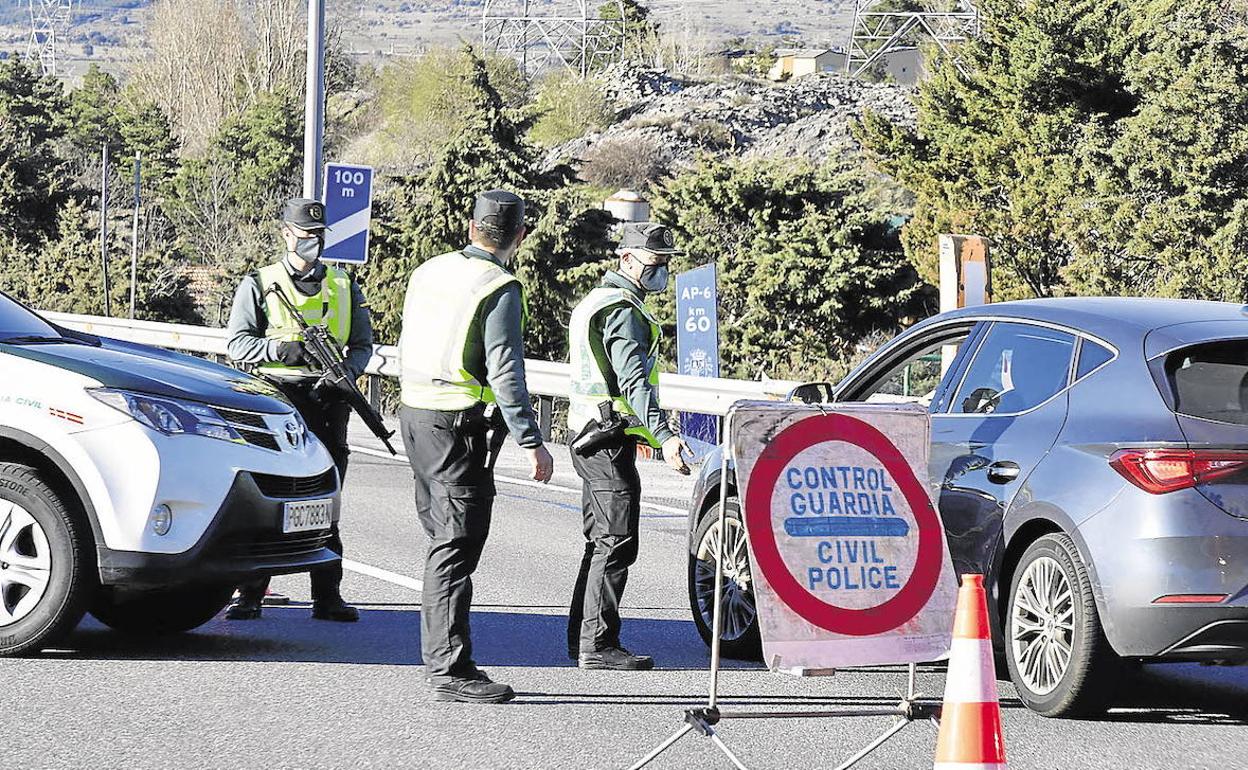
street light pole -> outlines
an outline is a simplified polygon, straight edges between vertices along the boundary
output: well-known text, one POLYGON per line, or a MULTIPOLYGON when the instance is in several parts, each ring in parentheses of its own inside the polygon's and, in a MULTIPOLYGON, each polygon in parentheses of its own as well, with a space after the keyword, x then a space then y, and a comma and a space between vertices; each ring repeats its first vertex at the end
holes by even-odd
POLYGON ((325 96, 324 70, 325 66, 325 0, 308 0, 308 22, 305 129, 303 195, 307 198, 319 199, 322 186, 325 96))
POLYGON ((137 264, 139 245, 140 211, 141 205, 141 152, 136 152, 134 160, 134 200, 131 265, 130 308, 130 319, 134 320, 136 313, 137 283, 137 264))
POLYGON ((108 207, 109 185, 109 162, 108 145, 106 141, 102 148, 101 188, 100 211, 100 244, 104 315, 111 316, 111 305, 108 260, 108 207))

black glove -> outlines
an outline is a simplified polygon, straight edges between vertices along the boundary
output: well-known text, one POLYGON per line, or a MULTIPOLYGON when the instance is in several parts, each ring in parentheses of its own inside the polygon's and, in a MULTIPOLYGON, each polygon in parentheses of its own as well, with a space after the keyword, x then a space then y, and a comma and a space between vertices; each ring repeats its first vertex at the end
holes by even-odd
POLYGON ((288 366, 303 366, 311 363, 304 342, 300 341, 285 341, 280 343, 277 349, 277 360, 288 366))

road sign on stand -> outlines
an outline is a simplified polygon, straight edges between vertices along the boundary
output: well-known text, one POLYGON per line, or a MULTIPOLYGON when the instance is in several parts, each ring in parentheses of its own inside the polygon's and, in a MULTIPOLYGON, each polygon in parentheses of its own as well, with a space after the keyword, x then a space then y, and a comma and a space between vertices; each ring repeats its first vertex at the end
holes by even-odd
POLYGON ((933 661, 948 652, 957 587, 942 526, 927 485, 929 415, 914 405, 839 405, 828 407, 786 404, 772 406, 751 404, 737 411, 731 439, 743 501, 765 658, 772 669, 808 673, 843 667, 933 661))
POLYGON ((369 167, 335 163, 326 164, 324 201, 326 206, 327 231, 323 259, 360 265, 367 261, 371 215, 373 168, 369 167))
POLYGON ((710 596, 727 597, 728 579, 754 587, 765 662, 772 670, 801 675, 828 674, 841 667, 907 663, 905 695, 893 706, 883 702, 832 710, 767 711, 763 703, 744 710, 720 705, 721 648, 727 600, 712 602, 710 688, 706 707, 684 710, 682 726, 629 769, 641 770, 691 732, 705 736, 738 768, 746 767, 716 732, 725 720, 846 718, 894 716, 899 720, 838 768, 850 768, 913 722, 934 721, 940 706, 916 692, 917 663, 940 659, 950 648, 957 588, 941 522, 927 484, 930 417, 916 405, 808 404, 738 401, 727 413, 720 479, 716 554, 728 552, 730 477, 737 479, 750 557, 749 575, 724 569, 730 558, 717 558, 710 596))
MULTIPOLYGON (((716 272, 714 263, 676 275, 678 372, 683 375, 717 378, 720 374, 716 272)), ((719 420, 714 416, 698 414, 683 414, 682 419, 682 432, 697 458, 704 457, 719 441, 718 430, 719 420)))

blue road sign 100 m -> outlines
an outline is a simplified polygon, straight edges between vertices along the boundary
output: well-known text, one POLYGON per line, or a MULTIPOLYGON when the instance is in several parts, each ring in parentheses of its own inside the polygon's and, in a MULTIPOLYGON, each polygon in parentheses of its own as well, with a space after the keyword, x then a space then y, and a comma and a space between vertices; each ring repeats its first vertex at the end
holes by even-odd
POLYGON ((367 260, 371 214, 373 168, 365 166, 331 163, 326 166, 324 199, 329 230, 326 235, 323 259, 363 265, 367 260))

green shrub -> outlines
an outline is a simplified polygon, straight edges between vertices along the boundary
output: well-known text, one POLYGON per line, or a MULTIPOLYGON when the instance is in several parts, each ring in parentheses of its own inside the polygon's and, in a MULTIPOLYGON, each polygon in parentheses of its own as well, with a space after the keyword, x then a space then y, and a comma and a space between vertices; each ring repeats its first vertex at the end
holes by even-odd
MULTIPOLYGON (((450 140, 454 138, 479 105, 466 98, 460 86, 464 79, 472 76, 474 55, 463 49, 437 48, 419 57, 388 65, 378 75, 379 126, 371 143, 370 160, 376 165, 390 166, 403 171, 418 170, 427 166, 450 140)), ((501 100, 501 108, 514 111, 522 109, 529 99, 529 86, 514 60, 498 57, 486 57, 480 60, 501 100)))
POLYGON ((614 112, 600 82, 594 79, 580 79, 565 70, 546 77, 541 86, 534 107, 537 116, 529 135, 531 140, 542 146, 555 146, 580 137, 592 131, 600 131, 610 126, 614 119, 614 112))

